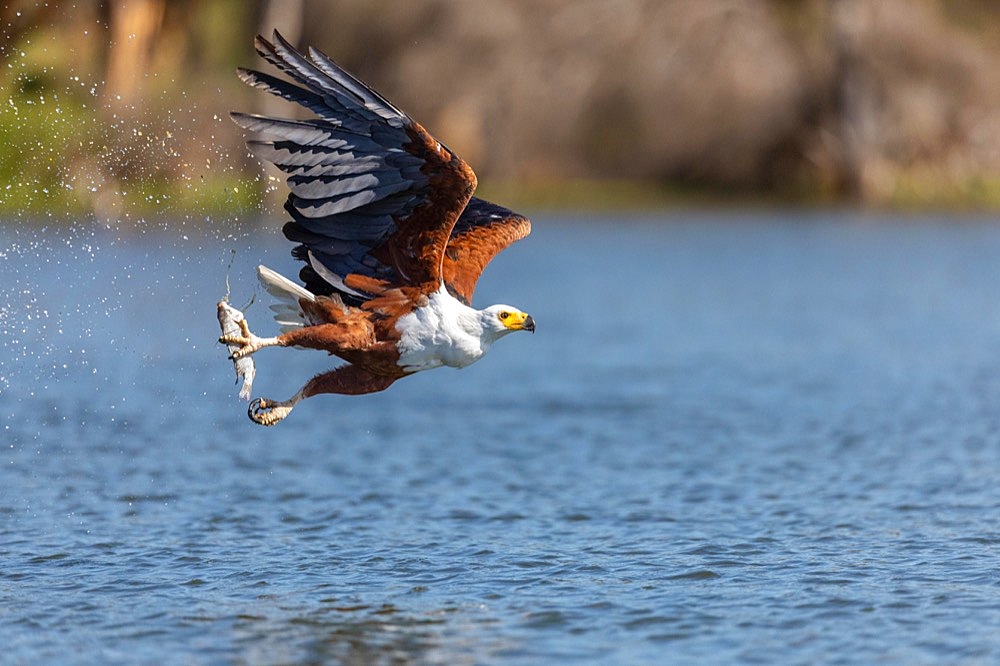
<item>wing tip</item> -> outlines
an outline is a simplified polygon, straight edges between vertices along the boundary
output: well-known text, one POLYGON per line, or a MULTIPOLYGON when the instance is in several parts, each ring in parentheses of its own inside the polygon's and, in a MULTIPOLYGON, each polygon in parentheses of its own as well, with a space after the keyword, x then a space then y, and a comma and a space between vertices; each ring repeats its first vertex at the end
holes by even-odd
POLYGON ((246 130, 253 131, 258 122, 263 118, 257 115, 238 111, 230 111, 229 114, 231 120, 240 127, 246 130))
POLYGON ((261 73, 250 68, 239 66, 236 70, 237 77, 244 83, 250 86, 255 86, 258 80, 258 77, 261 73))
POLYGON ((287 49, 295 50, 288 40, 285 39, 281 34, 278 29, 273 29, 272 34, 272 38, 274 41, 274 45, 279 45, 287 49))
POLYGON ((258 33, 254 38, 254 47, 257 53, 264 57, 274 49, 274 45, 262 35, 258 33))

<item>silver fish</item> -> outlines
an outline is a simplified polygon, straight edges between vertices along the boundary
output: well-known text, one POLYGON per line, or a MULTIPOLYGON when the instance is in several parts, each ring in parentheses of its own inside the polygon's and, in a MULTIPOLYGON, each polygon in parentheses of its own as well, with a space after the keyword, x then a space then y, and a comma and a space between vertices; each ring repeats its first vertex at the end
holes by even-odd
MULTIPOLYGON (((217 303, 218 318, 224 336, 245 336, 245 329, 239 324, 245 321, 245 316, 241 311, 229 305, 226 301, 222 300, 217 303)), ((240 399, 250 401, 252 386, 255 375, 255 364, 251 356, 247 355, 237 359, 233 359, 234 368, 237 376, 237 382, 242 376, 243 384, 239 393, 240 399)), ((241 348, 238 344, 226 343, 230 354, 241 348)))

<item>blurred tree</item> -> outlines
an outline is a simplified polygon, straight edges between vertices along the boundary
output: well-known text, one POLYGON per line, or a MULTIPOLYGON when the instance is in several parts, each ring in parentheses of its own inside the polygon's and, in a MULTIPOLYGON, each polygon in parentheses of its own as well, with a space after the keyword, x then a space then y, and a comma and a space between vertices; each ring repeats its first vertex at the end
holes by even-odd
POLYGON ((73 200, 100 210, 124 206, 118 192, 172 191, 175 199, 228 190, 207 183, 259 179, 259 164, 246 157, 242 135, 224 116, 232 108, 286 116, 301 113, 279 100, 243 87, 232 74, 235 65, 262 67, 252 52, 251 35, 278 29, 295 44, 318 46, 386 95, 472 163, 483 182, 534 188, 571 180, 631 180, 729 192, 885 202, 1000 200, 1000 4, 986 0, 513 0, 100 0, 88 4, 62 0, 9 0, 0 6, 0 82, 10 101, 0 107, 0 173, 13 174, 32 197, 35 190, 72 192, 73 200), (72 119, 87 135, 46 126, 72 119))
POLYGON ((108 50, 104 92, 106 109, 133 108, 140 92, 143 79, 149 73, 154 47, 162 26, 166 7, 166 0, 120 0, 110 5, 108 50))

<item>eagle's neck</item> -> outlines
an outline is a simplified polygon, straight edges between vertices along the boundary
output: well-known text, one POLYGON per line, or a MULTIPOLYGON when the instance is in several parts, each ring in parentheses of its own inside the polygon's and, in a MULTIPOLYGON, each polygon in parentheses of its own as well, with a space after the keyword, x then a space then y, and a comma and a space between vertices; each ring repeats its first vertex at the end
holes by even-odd
POLYGON ((482 313, 457 300, 443 287, 429 296, 426 304, 399 318, 396 327, 400 334, 400 339, 397 345, 400 355, 399 364, 409 373, 443 366, 464 367, 478 360, 488 350, 495 338, 485 330, 482 313))

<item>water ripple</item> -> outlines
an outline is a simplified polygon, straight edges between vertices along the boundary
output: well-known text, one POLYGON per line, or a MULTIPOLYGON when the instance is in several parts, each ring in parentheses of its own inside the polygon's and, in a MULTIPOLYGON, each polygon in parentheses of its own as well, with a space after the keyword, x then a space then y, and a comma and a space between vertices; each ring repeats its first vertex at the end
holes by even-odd
MULTIPOLYGON (((212 311, 224 273, 205 281, 213 257, 188 257, 167 239, 144 246, 104 237, 109 252, 90 266, 95 279, 80 281, 73 264, 51 265, 48 251, 0 269, 0 286, 15 306, 21 290, 38 291, 49 311, 73 313, 78 301, 99 302, 127 265, 129 298, 90 326, 91 337, 60 340, 86 352, 86 365, 38 368, 51 355, 27 346, 0 362, 5 384, 0 395, 0 640, 11 663, 630 663, 993 663, 1000 659, 998 581, 1000 442, 1000 330, 985 317, 1000 301, 1000 229, 977 225, 863 225, 738 220, 650 225, 617 220, 614 233, 584 225, 539 224, 531 243, 504 253, 503 281, 480 285, 484 301, 522 293, 527 309, 545 313, 546 329, 530 340, 505 340, 481 363, 458 374, 428 373, 363 399, 317 396, 277 429, 254 429, 232 399, 231 369, 220 359, 212 311), (592 268, 595 255, 618 268, 614 279, 592 268), (606 317, 579 317, 596 303, 611 309, 606 317)), ((260 386, 291 393, 324 362, 311 354, 260 355, 260 386)), ((260 236, 238 270, 252 275, 257 249, 284 256, 269 234, 260 236)), ((247 314, 263 326, 269 313, 254 307, 247 314)), ((58 243, 58 230, 38 242, 58 243)))

